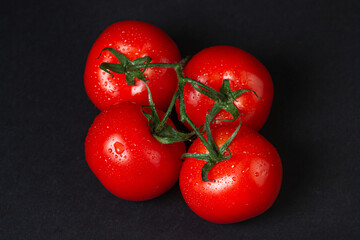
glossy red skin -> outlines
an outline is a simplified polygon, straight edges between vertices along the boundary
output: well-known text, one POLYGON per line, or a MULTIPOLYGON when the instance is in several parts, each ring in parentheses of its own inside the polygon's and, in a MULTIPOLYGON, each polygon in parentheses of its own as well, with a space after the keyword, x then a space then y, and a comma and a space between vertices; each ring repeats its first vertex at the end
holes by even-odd
MULTIPOLYGON (((263 65, 254 57, 248 53, 238 48, 229 46, 215 46, 203 50, 194 56, 187 64, 184 69, 184 75, 207 85, 219 91, 224 78, 229 80, 232 91, 244 88, 253 90, 262 98, 258 100, 253 93, 247 92, 236 99, 234 103, 239 110, 240 113, 244 113, 242 125, 259 131, 266 121, 270 111, 273 97, 273 85, 271 77, 269 73, 263 65)), ((199 93, 189 84, 186 84, 184 91, 185 105, 187 114, 194 123, 198 127, 204 124, 207 110, 213 106, 214 101, 206 96, 199 93)), ((222 119, 232 119, 231 115, 222 109, 215 118, 222 119)), ((225 125, 239 125, 239 120, 232 122, 216 121, 216 126, 225 125)), ((179 114, 179 107, 177 103, 177 111, 179 114)))
MULTIPOLYGON (((201 170, 206 161, 190 158, 186 158, 182 167, 179 181, 182 194, 189 207, 198 215, 208 221, 222 224, 239 222, 256 216, 267 210, 274 202, 279 192, 282 179, 282 166, 279 155, 274 147, 262 136, 252 129, 241 127, 239 132, 229 147, 232 155, 230 159, 219 162, 211 169, 208 175, 208 179, 215 179, 217 182, 203 182, 201 178, 201 170)), ((223 126, 218 128, 213 132, 216 143, 219 147, 228 139, 235 129, 230 126, 223 126)), ((188 151, 190 153, 207 153, 206 149, 199 139, 196 139, 188 151)))
MULTIPOLYGON (((123 199, 137 201, 152 199, 168 191, 177 181, 182 163, 181 156, 186 150, 183 142, 165 145, 157 141, 152 135, 149 129, 147 120, 140 111, 141 105, 128 102, 113 105, 106 109, 96 117, 88 132, 85 143, 85 152, 86 160, 90 168, 104 186, 113 194, 123 199)), ((160 111, 158 115, 164 115, 160 111)), ((173 125, 169 120, 169 124, 173 125)))
MULTIPOLYGON (((125 55, 131 60, 142 57, 147 56, 151 57, 153 63, 174 63, 179 62, 181 58, 178 48, 171 38, 163 31, 159 28, 153 25, 147 23, 136 21, 122 21, 111 25, 100 35, 92 47, 87 59, 84 77, 84 81, 86 92, 93 103, 101 110, 115 103, 121 102, 130 101, 146 105, 148 104, 148 97, 146 88, 143 82, 136 79, 136 84, 133 86, 127 86, 124 74, 114 73, 114 78, 109 74, 101 70, 99 67, 102 62, 117 63, 119 62, 112 54, 107 51, 103 52, 100 58, 96 60, 99 56, 102 49, 106 47, 111 47, 125 55)), ((166 111, 167 108, 176 89, 178 82, 175 71, 171 68, 163 68, 156 67, 145 70, 145 77, 151 81, 148 84, 151 90, 152 95, 157 108, 166 111)))

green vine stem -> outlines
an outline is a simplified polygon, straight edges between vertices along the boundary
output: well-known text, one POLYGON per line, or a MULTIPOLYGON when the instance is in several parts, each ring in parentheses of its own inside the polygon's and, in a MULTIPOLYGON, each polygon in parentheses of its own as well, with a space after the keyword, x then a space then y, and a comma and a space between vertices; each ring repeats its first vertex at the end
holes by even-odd
POLYGON ((231 91, 229 80, 224 79, 221 88, 217 91, 210 87, 193 79, 183 76, 182 63, 151 63, 152 59, 146 56, 132 61, 122 54, 113 48, 104 48, 100 54, 99 58, 103 51, 109 51, 120 61, 117 64, 104 62, 100 64, 100 68, 114 77, 112 72, 126 75, 126 81, 128 85, 135 85, 135 77, 144 82, 148 92, 149 104, 142 106, 142 112, 148 120, 150 129, 155 138, 159 141, 165 144, 189 140, 196 134, 209 152, 205 154, 184 153, 182 157, 189 157, 207 161, 202 169, 201 176, 203 181, 216 181, 213 179, 208 179, 207 175, 211 168, 218 162, 229 159, 231 156, 229 145, 235 137, 239 130, 242 122, 240 118, 240 123, 234 132, 230 137, 220 148, 216 145, 211 132, 210 125, 212 121, 235 121, 239 116, 239 112, 233 102, 242 94, 249 91, 253 92, 255 96, 259 98, 257 94, 252 90, 248 89, 242 89, 235 91, 231 91), (176 72, 178 80, 178 88, 173 96, 169 106, 164 116, 161 121, 157 113, 147 81, 144 72, 148 67, 166 67, 173 68, 176 72), (206 134, 206 138, 201 130, 192 121, 186 113, 184 95, 184 88, 186 83, 191 84, 194 89, 200 93, 216 101, 213 106, 206 116, 204 127, 206 134), (177 100, 179 100, 180 114, 180 119, 182 122, 187 121, 193 130, 191 133, 183 133, 176 130, 166 123, 177 100), (221 119, 217 119, 213 120, 218 113, 223 109, 230 113, 233 118, 229 120, 221 119), (150 108, 151 114, 144 111, 146 107, 150 108), (229 154, 224 154, 227 149, 229 154))

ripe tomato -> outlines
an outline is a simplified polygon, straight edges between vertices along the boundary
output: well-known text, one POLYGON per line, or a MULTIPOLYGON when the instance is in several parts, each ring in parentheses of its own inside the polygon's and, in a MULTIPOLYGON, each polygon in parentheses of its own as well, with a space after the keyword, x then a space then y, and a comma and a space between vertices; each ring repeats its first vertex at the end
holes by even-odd
MULTIPOLYGON (((229 80, 232 92, 243 88, 250 89, 256 92, 261 99, 259 99, 250 91, 245 93, 238 97, 234 103, 240 113, 244 113, 242 121, 242 126, 247 126, 259 131, 266 121, 270 111, 273 97, 273 85, 270 75, 264 66, 254 57, 248 53, 238 48, 229 46, 216 46, 202 50, 191 59, 184 68, 184 75, 190 78, 194 79, 219 91, 224 78, 229 80)), ((207 110, 213 106, 214 101, 206 96, 201 94, 194 89, 190 84, 186 84, 184 91, 185 106, 187 114, 196 126, 201 126, 205 121, 207 110)), ((232 115, 222 109, 215 118, 220 119, 232 119, 232 115)), ((217 121, 214 124, 219 125, 229 124, 229 122, 217 121)), ((231 123, 239 125, 239 120, 231 123)), ((177 104, 177 111, 179 114, 179 105, 177 104)))
MULTIPOLYGON (((245 127, 241 127, 237 135, 229 146, 230 151, 232 155, 230 159, 219 162, 213 166, 207 175, 208 179, 215 179, 215 181, 203 182, 201 176, 201 170, 206 161, 190 158, 186 158, 182 167, 179 181, 182 194, 189 207, 199 216, 211 222, 218 223, 232 223, 242 221, 256 216, 267 210, 274 202, 278 194, 282 179, 282 166, 279 155, 274 147, 263 137, 255 131, 245 127)), ((217 145, 221 146, 231 135, 234 132, 235 128, 231 126, 223 126, 213 130, 213 136, 217 145)), ((208 152, 199 139, 196 139, 190 147, 188 152, 203 154, 208 152)))
MULTIPOLYGON (((109 51, 104 51, 98 60, 101 51, 106 47, 112 47, 126 56, 131 60, 149 55, 155 63, 174 63, 179 62, 181 58, 177 46, 167 34, 157 27, 147 23, 136 21, 122 21, 111 25, 101 34, 92 47, 87 59, 84 77, 85 88, 88 95, 92 102, 101 110, 115 103, 129 101, 147 105, 148 101, 147 89, 142 81, 137 80, 135 85, 129 87, 126 83, 125 74, 114 73, 114 78, 109 74, 99 68, 101 62, 119 63, 117 59, 109 51)), ((151 90, 155 104, 159 109, 166 110, 177 87, 177 78, 174 69, 168 68, 155 67, 146 69, 145 73, 145 77, 151 81, 148 84, 151 90)))
MULTIPOLYGON (((141 111, 141 105, 128 102, 113 105, 106 109, 96 117, 92 125, 89 130, 85 143, 85 154, 88 165, 100 181, 110 192, 119 197, 124 199, 137 201, 150 199, 159 196, 171 188, 177 181, 182 163, 181 156, 185 151, 185 146, 183 142, 165 145, 157 141, 152 135, 148 126, 148 121, 141 111)), ((161 118, 164 114, 159 112, 161 118)), ((168 124, 173 125, 169 120, 168 124)))

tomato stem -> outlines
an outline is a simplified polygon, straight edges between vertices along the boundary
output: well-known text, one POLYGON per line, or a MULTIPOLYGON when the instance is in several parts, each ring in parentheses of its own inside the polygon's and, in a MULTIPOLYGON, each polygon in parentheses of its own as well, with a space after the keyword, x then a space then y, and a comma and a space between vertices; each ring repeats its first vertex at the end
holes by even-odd
POLYGON ((147 56, 130 61, 127 57, 116 50, 112 48, 104 48, 101 53, 106 50, 110 51, 119 60, 119 64, 101 63, 100 68, 113 76, 112 72, 126 74, 126 80, 128 85, 135 85, 135 78, 143 80, 148 91, 149 105, 143 107, 150 107, 151 114, 141 110, 148 120, 150 129, 157 140, 165 144, 188 140, 196 134, 209 152, 206 154, 195 154, 185 153, 182 157, 189 157, 207 161, 207 163, 203 166, 201 176, 203 181, 216 181, 213 179, 207 179, 207 175, 211 168, 218 162, 229 159, 231 155, 229 147, 230 143, 235 137, 241 126, 241 119, 237 128, 227 141, 219 148, 214 141, 211 131, 210 124, 214 121, 234 121, 239 118, 239 112, 233 102, 242 94, 248 91, 252 92, 259 98, 253 90, 247 89, 242 89, 235 91, 231 91, 229 80, 224 79, 219 92, 206 85, 193 79, 183 76, 182 62, 178 63, 151 63, 151 58, 147 56), (161 122, 155 108, 150 89, 147 84, 147 80, 144 74, 145 70, 152 67, 164 67, 173 68, 177 74, 178 84, 178 88, 173 96, 169 106, 161 122), (184 88, 186 83, 191 84, 194 89, 200 93, 214 100, 215 102, 212 108, 206 115, 206 119, 204 124, 204 128, 206 133, 206 139, 203 133, 192 121, 185 111, 184 88), (179 100, 180 118, 182 122, 186 121, 194 131, 190 133, 185 133, 179 132, 169 125, 165 123, 169 117, 177 99, 179 100), (229 120, 221 119, 217 119, 213 120, 222 109, 230 113, 233 118, 229 120), (224 154, 228 148, 229 155, 224 154))
POLYGON ((179 91, 176 91, 172 98, 172 99, 168 108, 163 118, 160 122, 156 129, 158 131, 160 131, 166 122, 170 115, 177 99, 179 95, 179 91))
POLYGON ((178 65, 180 64, 178 63, 150 63, 148 64, 143 64, 135 65, 130 67, 130 70, 135 69, 140 69, 152 67, 165 67, 174 68, 178 65))

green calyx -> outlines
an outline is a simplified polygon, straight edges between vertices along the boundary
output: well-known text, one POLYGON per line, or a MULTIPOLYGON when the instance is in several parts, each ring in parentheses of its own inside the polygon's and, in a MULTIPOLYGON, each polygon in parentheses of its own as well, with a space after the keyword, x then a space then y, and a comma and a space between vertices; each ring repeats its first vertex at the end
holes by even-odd
POLYGON ((202 94, 207 96, 215 101, 214 105, 211 111, 215 111, 218 112, 222 109, 226 110, 228 112, 232 115, 233 119, 216 119, 212 121, 229 121, 227 122, 235 121, 239 116, 239 112, 234 103, 238 97, 246 92, 250 92, 254 93, 256 97, 260 99, 260 98, 255 92, 255 91, 248 89, 242 89, 234 91, 231 91, 229 80, 225 79, 224 79, 220 89, 219 92, 210 91, 207 89, 201 88, 203 87, 196 84, 197 83, 190 82, 194 88, 195 89, 202 94))
POLYGON ((237 134, 240 129, 242 120, 242 114, 240 117, 240 122, 237 128, 232 134, 225 142, 222 146, 218 147, 214 139, 210 128, 210 124, 215 115, 221 110, 215 107, 213 107, 209 113, 207 113, 205 124, 205 128, 206 134, 207 139, 202 140, 203 144, 205 145, 209 152, 210 153, 202 154, 186 153, 181 156, 184 157, 188 157, 206 161, 208 162, 203 166, 201 173, 201 177, 204 182, 211 181, 215 182, 215 179, 208 179, 207 175, 213 166, 220 161, 227 160, 231 158, 231 152, 229 146, 237 134), (228 155, 226 154, 226 150, 228 150, 228 155))
POLYGON ((244 93, 250 91, 258 98, 257 94, 253 90, 247 89, 243 89, 231 91, 229 80, 224 79, 219 92, 208 86, 193 79, 183 76, 182 68, 185 61, 178 63, 151 63, 151 58, 146 56, 132 61, 122 54, 113 48, 104 48, 100 54, 99 58, 103 51, 109 51, 118 59, 119 63, 110 63, 104 62, 100 64, 100 69, 114 76, 112 72, 116 73, 125 74, 127 85, 135 85, 135 78, 144 82, 148 92, 149 105, 143 105, 141 111, 148 120, 150 130, 154 137, 160 142, 164 144, 168 144, 190 140, 196 135, 204 145, 209 152, 205 154, 186 153, 181 156, 186 157, 194 158, 206 161, 201 172, 201 177, 204 182, 211 181, 215 181, 215 179, 208 179, 207 176, 212 167, 217 163, 221 161, 230 159, 231 155, 229 146, 239 131, 241 126, 241 117, 238 110, 234 104, 237 98, 244 93), (168 67, 173 68, 176 72, 178 80, 178 89, 175 93, 167 111, 161 121, 156 110, 148 84, 144 72, 148 67, 168 67), (206 116, 206 120, 204 125, 198 128, 192 121, 187 114, 185 109, 184 90, 185 83, 190 83, 196 91, 216 101, 213 106, 206 116), (240 118, 240 123, 236 129, 223 145, 219 147, 216 144, 212 135, 210 125, 214 121, 234 121, 240 118), (180 132, 166 123, 177 99, 179 101, 180 115, 181 122, 187 121, 192 128, 194 132, 186 133, 180 132), (232 119, 213 119, 223 109, 232 115, 232 119), (144 109, 150 107, 150 113, 144 109), (204 130, 206 133, 204 138, 204 130), (228 154, 225 153, 228 149, 228 154))
POLYGON ((112 72, 123 74, 125 74, 126 78, 127 85, 131 86, 136 84, 135 83, 135 77, 139 79, 139 80, 146 81, 144 74, 145 71, 152 59, 149 57, 144 57, 136 59, 132 61, 124 55, 119 52, 113 48, 104 48, 97 59, 101 56, 102 52, 106 50, 110 52, 117 58, 120 63, 110 63, 104 62, 100 64, 100 69, 110 74, 113 79, 114 76, 112 72), (140 64, 143 68, 142 72, 140 69, 136 68, 140 64))

